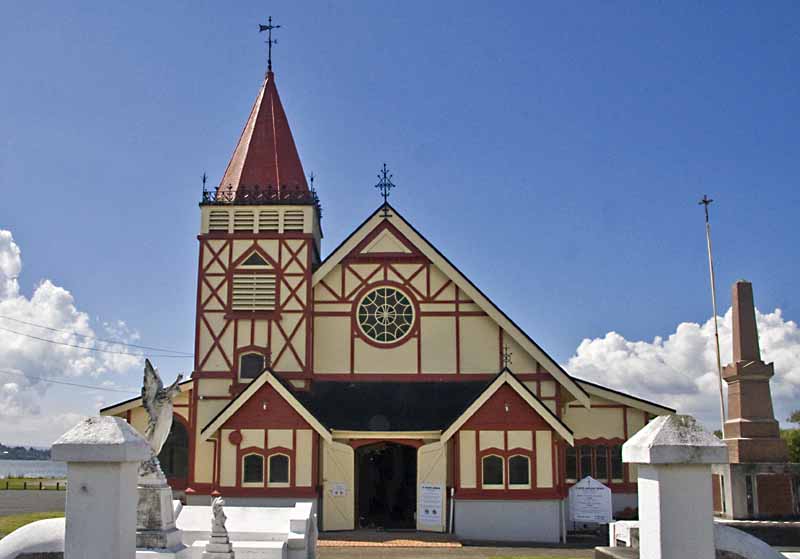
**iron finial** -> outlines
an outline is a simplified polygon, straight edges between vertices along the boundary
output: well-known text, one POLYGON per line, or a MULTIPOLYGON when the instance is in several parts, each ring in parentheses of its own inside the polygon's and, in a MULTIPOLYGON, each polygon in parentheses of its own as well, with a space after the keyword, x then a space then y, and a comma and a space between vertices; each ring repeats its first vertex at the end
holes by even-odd
POLYGON ((512 363, 511 355, 513 355, 513 353, 509 351, 509 347, 508 344, 504 344, 503 350, 503 354, 502 359, 504 368, 508 368, 512 363))
POLYGON ((268 73, 272 73, 272 69, 271 50, 273 44, 277 44, 277 40, 272 40, 271 34, 273 29, 277 29, 281 27, 280 25, 272 25, 272 16, 268 16, 268 25, 259 24, 259 32, 268 31, 268 39, 266 42, 268 45, 268 73))
POLYGON ((387 200, 391 189, 397 187, 391 180, 393 175, 389 172, 386 164, 384 163, 382 168, 378 175, 379 181, 374 187, 379 189, 384 201, 383 208, 383 218, 391 217, 388 211, 388 204, 387 200))
POLYGON ((698 203, 698 205, 704 205, 706 223, 707 222, 709 221, 709 214, 708 210, 709 206, 714 200, 709 198, 705 193, 704 196, 698 203))

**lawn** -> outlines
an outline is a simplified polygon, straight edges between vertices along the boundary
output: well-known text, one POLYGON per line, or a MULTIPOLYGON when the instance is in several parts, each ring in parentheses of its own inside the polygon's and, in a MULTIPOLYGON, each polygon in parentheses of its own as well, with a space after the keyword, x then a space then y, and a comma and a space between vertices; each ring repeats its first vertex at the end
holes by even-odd
POLYGON ((8 478, 0 479, 0 490, 34 489, 38 490, 40 487, 44 490, 64 490, 67 482, 63 479, 45 478, 24 478, 10 477, 8 478))
POLYGON ((37 513, 33 513, 4 516, 0 516, 0 538, 12 532, 20 527, 35 521, 44 519, 61 517, 65 516, 63 512, 41 512, 37 513))

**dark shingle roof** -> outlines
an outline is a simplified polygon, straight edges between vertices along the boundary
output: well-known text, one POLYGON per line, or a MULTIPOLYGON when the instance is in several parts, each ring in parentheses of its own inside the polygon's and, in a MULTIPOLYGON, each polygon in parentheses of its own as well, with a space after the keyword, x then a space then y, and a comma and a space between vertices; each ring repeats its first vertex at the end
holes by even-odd
POLYGON ((435 382, 351 382, 314 381, 309 391, 293 391, 294 395, 327 429, 369 431, 393 431, 442 430, 447 428, 479 395, 492 381, 435 382))

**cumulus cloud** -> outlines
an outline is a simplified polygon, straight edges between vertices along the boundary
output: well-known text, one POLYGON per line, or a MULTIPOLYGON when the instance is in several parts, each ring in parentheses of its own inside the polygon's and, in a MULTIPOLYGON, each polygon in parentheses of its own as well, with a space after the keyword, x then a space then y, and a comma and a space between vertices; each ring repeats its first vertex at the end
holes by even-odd
MULTIPOLYGON (((129 355, 99 352, 75 346, 87 346, 121 352, 126 351, 124 346, 116 344, 101 344, 89 338, 98 336, 111 338, 129 343, 139 337, 122 322, 118 321, 101 324, 99 335, 95 330, 88 314, 79 310, 71 293, 47 279, 40 281, 29 298, 21 292, 18 278, 22 270, 22 255, 10 231, 0 230, 0 425, 19 425, 24 422, 29 425, 37 423, 33 418, 40 416, 44 419, 42 398, 52 386, 39 378, 92 377, 124 372, 139 364, 141 358, 129 355), (30 336, 48 339, 59 343, 49 343, 35 339, 30 336), (32 324, 46 326, 53 330, 36 327, 32 324)), ((102 379, 82 381, 97 385, 102 379)))
MULTIPOLYGON (((676 408, 679 412, 693 414, 713 429, 719 428, 719 402, 714 341, 713 318, 702 324, 683 322, 667 338, 655 337, 652 341, 630 340, 613 331, 600 338, 584 339, 566 365, 567 370, 576 376, 676 408)), ((794 321, 784 319, 780 308, 768 313, 756 312, 762 359, 775 364, 775 375, 771 382, 776 418, 782 421, 798 406, 797 399, 800 395, 800 329, 794 321)), ((732 309, 728 310, 719 320, 721 351, 723 366, 732 360, 732 309)))

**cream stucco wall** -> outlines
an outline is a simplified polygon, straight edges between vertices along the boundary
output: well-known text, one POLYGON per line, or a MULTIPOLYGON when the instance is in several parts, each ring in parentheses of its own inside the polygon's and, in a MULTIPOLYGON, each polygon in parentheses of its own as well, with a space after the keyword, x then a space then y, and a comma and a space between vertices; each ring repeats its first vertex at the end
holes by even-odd
POLYGON ((540 488, 549 488, 553 487, 553 465, 552 456, 553 452, 552 437, 552 431, 538 430, 536 433, 536 451, 535 455, 536 467, 536 485, 540 488))
POLYGON ((476 434, 474 430, 463 430, 459 432, 459 476, 461 487, 466 488, 476 488, 476 434))
POLYGON ((574 403, 567 406, 563 417, 566 424, 573 430, 575 439, 590 438, 624 438, 625 433, 623 416, 624 408, 607 400, 593 396, 591 400, 593 408, 587 409, 574 403), (617 406, 611 408, 601 407, 611 405, 617 406))
POLYGON ((313 431, 308 429, 298 429, 296 433, 297 448, 295 454, 296 460, 296 485, 299 487, 310 487, 312 483, 313 436, 313 431))

